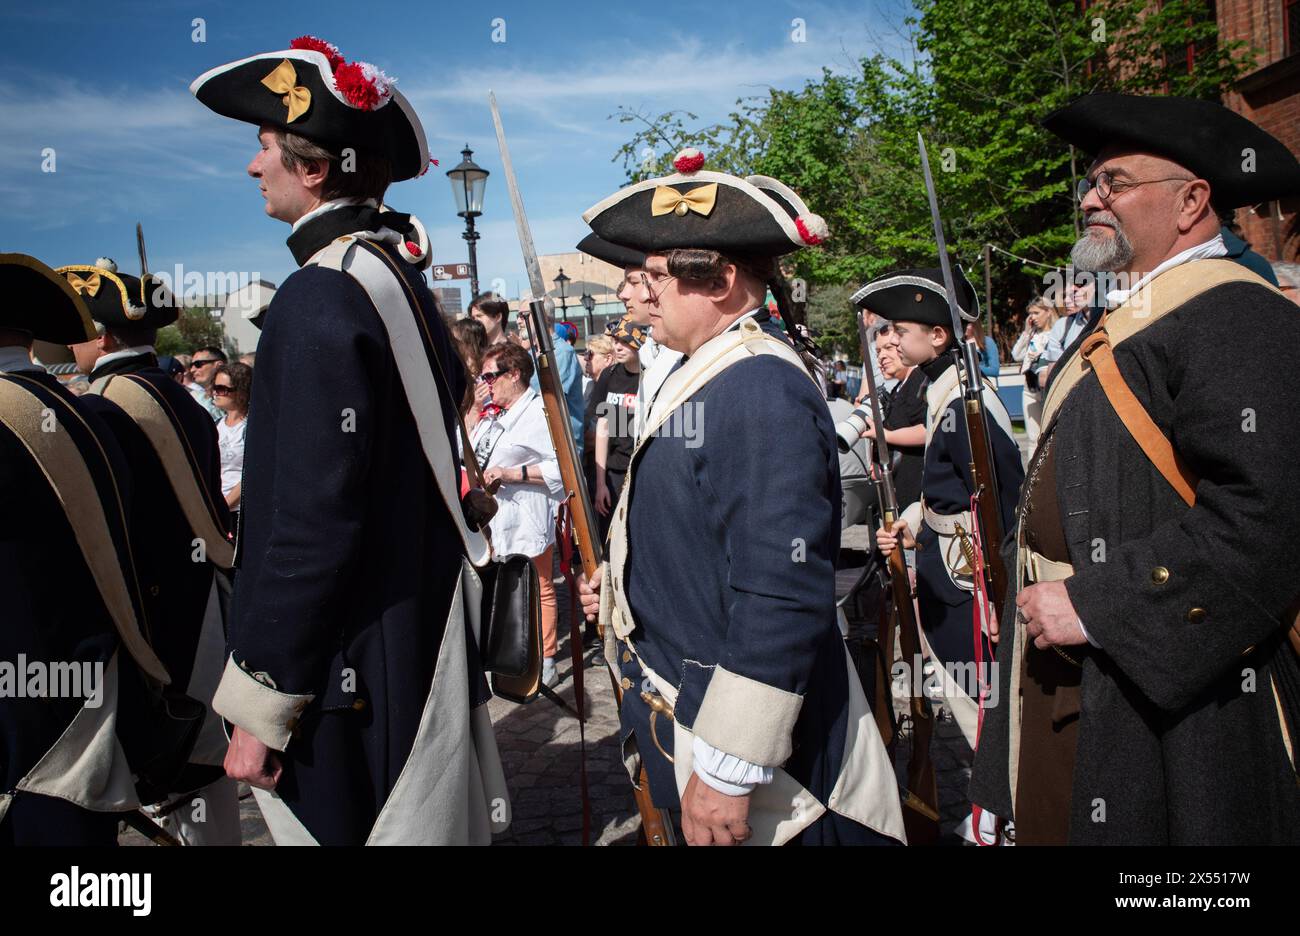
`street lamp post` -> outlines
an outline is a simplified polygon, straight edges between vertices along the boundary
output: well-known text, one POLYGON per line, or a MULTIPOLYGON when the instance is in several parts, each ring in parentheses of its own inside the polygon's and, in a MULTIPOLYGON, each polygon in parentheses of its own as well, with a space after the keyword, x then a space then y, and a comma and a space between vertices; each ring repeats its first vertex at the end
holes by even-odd
POLYGON ((466 230, 462 236, 468 243, 471 286, 471 301, 479 292, 478 274, 476 256, 476 243, 480 236, 474 229, 474 219, 481 215, 486 178, 490 174, 472 161, 472 149, 467 144, 462 153, 462 162, 446 173, 450 179, 458 215, 466 220, 466 230))
POLYGON ((586 313, 587 331, 588 341, 593 333, 593 313, 596 304, 594 298, 585 289, 580 301, 586 313))
POLYGON ((567 295, 566 291, 568 283, 571 282, 571 278, 566 276, 561 266, 558 276, 554 280, 559 292, 559 297, 561 309, 560 316, 560 320, 567 320, 567 295))

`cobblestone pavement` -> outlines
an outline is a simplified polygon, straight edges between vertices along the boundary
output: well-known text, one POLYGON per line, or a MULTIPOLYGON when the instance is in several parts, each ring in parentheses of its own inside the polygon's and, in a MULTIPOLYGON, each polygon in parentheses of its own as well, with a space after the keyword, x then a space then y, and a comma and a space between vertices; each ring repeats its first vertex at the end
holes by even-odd
MULTIPOLYGON (((577 718, 545 697, 522 706, 496 697, 489 704, 514 812, 512 827, 494 843, 512 845, 575 845, 581 843, 582 815, 580 784, 582 758, 577 718)), ((618 722, 612 685, 605 668, 588 666, 584 670, 587 721, 585 732, 591 816, 591 842, 600 845, 635 845, 640 822, 618 750, 618 722)), ((970 751, 954 721, 941 712, 932 737, 932 754, 938 783, 943 841, 952 845, 959 842, 952 833, 969 811, 964 792, 970 775, 970 751)), ((555 690, 571 707, 574 701, 571 658, 568 637, 568 594, 562 578, 556 584, 561 636, 557 665, 561 681, 555 690)), ((253 798, 241 783, 243 845, 274 845, 253 798)), ((901 781, 904 777, 908 755, 907 739, 900 740, 895 759, 901 781)), ((122 845, 148 845, 142 836, 128 829, 119 837, 122 845)), ((847 531, 846 544, 866 537, 862 529, 847 531)), ((898 713, 906 709, 896 701, 898 713)), ((590 661, 590 649, 583 658, 590 661)))

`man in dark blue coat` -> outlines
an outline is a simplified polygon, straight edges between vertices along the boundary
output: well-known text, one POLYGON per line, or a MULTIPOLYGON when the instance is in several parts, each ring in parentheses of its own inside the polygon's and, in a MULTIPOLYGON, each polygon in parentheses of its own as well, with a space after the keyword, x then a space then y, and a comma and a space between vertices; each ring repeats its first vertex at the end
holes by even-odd
POLYGON ((612 520, 609 560, 598 581, 585 587, 588 614, 598 605, 606 636, 605 655, 624 689, 621 710, 623 753, 633 779, 644 763, 655 806, 681 809, 682 832, 690 845, 884 843, 904 838, 897 783, 835 621, 834 571, 839 535, 838 452, 831 418, 808 360, 769 318, 765 292, 784 293, 775 258, 825 237, 825 226, 790 189, 773 180, 754 181, 702 170, 702 156, 686 151, 676 159, 677 174, 632 185, 602 201, 583 216, 600 238, 646 252, 644 291, 656 339, 685 358, 660 387, 643 425, 612 520))
MULTIPOLYGON (((95 334, 83 300, 58 274, 30 256, 0 254, 0 381, 0 499, 5 504, 6 522, 0 526, 0 598, 6 607, 0 643, 0 845, 51 844, 115 844, 119 814, 139 806, 130 766, 117 755, 90 757, 88 744, 97 730, 117 731, 122 698, 140 699, 145 677, 156 686, 168 680, 166 671, 147 643, 148 626, 130 555, 127 528, 132 492, 126 458, 108 427, 29 357, 33 339, 72 345, 95 334), (53 673, 55 666, 71 667, 84 676, 76 692, 56 691, 53 681, 31 682, 38 672, 53 673)), ((165 741, 157 725, 136 721, 135 728, 151 735, 146 744, 165 741)), ((118 739, 138 751, 128 731, 118 739)))
MULTIPOLYGON (((191 395, 160 368, 153 346, 159 329, 176 321, 180 310, 170 290, 146 270, 138 277, 119 271, 115 262, 101 257, 95 264, 66 266, 57 270, 85 300, 98 334, 94 339, 71 346, 82 371, 90 375, 91 389, 81 402, 96 411, 113 432, 127 456, 136 494, 130 516, 131 541, 153 643, 179 690, 208 707, 224 664, 224 627, 213 590, 215 567, 230 569, 234 549, 228 538, 229 514, 221 492, 216 426, 191 395)), ((227 747, 219 718, 209 711, 191 760, 172 788, 153 792, 164 804, 169 830, 187 844, 240 844, 237 788, 220 767, 227 747)))
POLYGON ((216 112, 258 125, 261 149, 248 168, 272 217, 293 225, 287 245, 301 268, 282 283, 267 312, 252 392, 242 486, 242 525, 227 665, 213 705, 233 726, 226 772, 253 785, 276 842, 329 844, 483 842, 509 818, 500 776, 485 706, 487 692, 461 590, 465 557, 486 558, 481 536, 467 532, 459 504, 455 439, 465 376, 421 271, 428 262, 428 245, 418 221, 380 208, 387 184, 421 175, 429 160, 423 131, 409 104, 378 71, 365 66, 372 95, 354 99, 338 92, 332 71, 343 61, 331 45, 306 36, 290 48, 215 68, 193 82, 193 94, 216 112), (417 357, 395 357, 399 346, 417 357))

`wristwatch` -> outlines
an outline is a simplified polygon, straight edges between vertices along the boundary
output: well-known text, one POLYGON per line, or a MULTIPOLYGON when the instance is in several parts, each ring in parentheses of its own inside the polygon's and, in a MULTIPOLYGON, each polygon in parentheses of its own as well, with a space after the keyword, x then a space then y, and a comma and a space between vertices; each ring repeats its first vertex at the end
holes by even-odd
POLYGON ((521 482, 528 482, 528 465, 521 466, 521 482))

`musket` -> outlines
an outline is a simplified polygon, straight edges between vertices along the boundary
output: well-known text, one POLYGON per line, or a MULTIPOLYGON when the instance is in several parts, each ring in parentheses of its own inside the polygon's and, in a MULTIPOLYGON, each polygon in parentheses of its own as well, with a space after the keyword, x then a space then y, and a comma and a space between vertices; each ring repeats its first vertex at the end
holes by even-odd
MULTIPOLYGON (((902 789, 905 828, 909 845, 934 844, 939 834, 939 819, 936 774, 929 750, 934 724, 933 712, 923 687, 913 671, 922 658, 918 624, 913 603, 912 589, 900 541, 887 557, 887 566, 893 609, 898 621, 900 651, 912 676, 909 680, 909 710, 912 732, 906 787, 902 789)), ((874 449, 883 526, 889 530, 900 515, 893 479, 892 454, 885 436, 884 417, 869 355, 868 337, 860 314, 859 331, 863 354, 863 377, 867 385, 875 431, 874 449)), ((892 649, 892 633, 887 641, 882 634, 881 646, 892 649)), ((892 659, 887 659, 887 671, 892 669, 892 659)))
POLYGON ((926 189, 955 339, 957 341, 964 416, 971 458, 969 467, 977 500, 983 557, 988 576, 995 613, 1001 613, 1007 590, 1007 573, 1000 551, 1004 533, 992 442, 982 395, 982 381, 974 345, 965 338, 932 175, 924 139, 918 131, 918 141, 926 189))
MULTIPOLYGON (((573 518, 573 527, 583 570, 589 582, 599 571, 603 557, 595 516, 578 456, 566 399, 559 377, 553 341, 545 308, 546 289, 513 167, 494 92, 489 91, 489 102, 521 248, 533 296, 525 313, 545 416, 559 465, 567 505, 573 518)), ((643 839, 648 845, 665 846, 675 844, 672 824, 666 813, 653 805, 646 771, 643 766, 632 792, 641 818, 643 839)), ((618 706, 622 705, 622 689, 612 668, 608 668, 618 706)), ((574 682, 581 676, 579 668, 574 682)))

